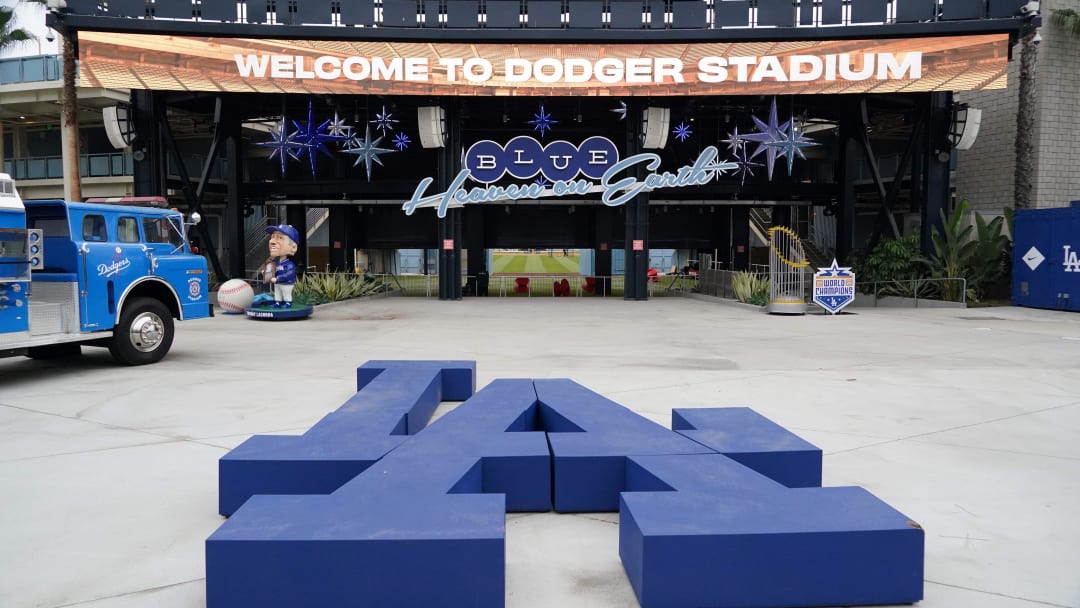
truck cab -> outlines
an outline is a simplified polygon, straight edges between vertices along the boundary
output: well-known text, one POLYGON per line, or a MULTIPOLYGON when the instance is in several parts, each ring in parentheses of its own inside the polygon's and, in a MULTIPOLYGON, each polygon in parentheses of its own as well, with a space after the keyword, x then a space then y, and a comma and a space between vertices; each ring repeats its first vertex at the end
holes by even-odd
MULTIPOLYGON (((55 201, 20 202, 22 226, 0 226, 0 244, 6 251, 0 259, 0 354, 26 354, 35 358, 79 353, 80 345, 106 346, 117 360, 130 365, 155 363, 167 354, 174 337, 174 321, 209 317, 212 312, 208 297, 208 273, 205 258, 192 254, 186 238, 184 219, 179 212, 161 207, 55 201)), ((12 225, 20 210, 14 204, 0 209, 0 213, 13 212, 11 217, 0 216, 0 220, 12 225)))

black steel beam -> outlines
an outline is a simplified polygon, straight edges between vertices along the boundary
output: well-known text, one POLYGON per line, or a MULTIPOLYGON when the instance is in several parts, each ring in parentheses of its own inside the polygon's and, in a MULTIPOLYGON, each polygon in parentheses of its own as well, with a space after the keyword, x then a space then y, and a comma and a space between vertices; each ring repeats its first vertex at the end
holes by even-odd
POLYGON ((935 227, 939 231, 943 230, 941 212, 948 213, 950 193, 950 177, 951 145, 948 136, 951 119, 952 92, 926 94, 929 118, 925 150, 926 178, 925 204, 921 211, 921 246, 923 254, 928 256, 933 253, 932 236, 935 227))
POLYGON ((68 29, 124 33, 254 38, 265 39, 418 42, 430 41, 479 43, 570 42, 631 43, 797 41, 902 38, 1001 33, 1008 33, 1013 39, 1020 30, 1031 22, 1022 18, 980 19, 875 25, 807 27, 707 29, 583 29, 516 28, 510 29, 486 28, 445 28, 343 27, 273 25, 222 22, 139 19, 50 13, 46 21, 48 26, 61 31, 68 29))
MULTIPOLYGON (((200 207, 200 202, 192 188, 190 178, 166 115, 164 104, 155 104, 154 108, 157 119, 158 128, 165 141, 165 151, 172 156, 177 165, 177 169, 181 182, 181 188, 184 193, 190 212, 197 212, 200 207)), ((201 222, 195 226, 203 243, 203 248, 216 275, 219 279, 227 276, 222 267, 206 223, 201 222)))

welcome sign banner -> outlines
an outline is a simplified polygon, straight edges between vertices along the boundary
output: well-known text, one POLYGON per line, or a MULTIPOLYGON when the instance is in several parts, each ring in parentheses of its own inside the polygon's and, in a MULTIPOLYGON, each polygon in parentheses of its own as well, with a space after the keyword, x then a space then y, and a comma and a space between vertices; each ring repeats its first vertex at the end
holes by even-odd
POLYGON ((177 36, 79 31, 81 86, 165 90, 323 94, 540 96, 645 96, 919 92, 944 90, 953 91, 1005 88, 1007 83, 1008 34, 879 40, 622 44, 467 44, 444 42, 319 41, 177 36))

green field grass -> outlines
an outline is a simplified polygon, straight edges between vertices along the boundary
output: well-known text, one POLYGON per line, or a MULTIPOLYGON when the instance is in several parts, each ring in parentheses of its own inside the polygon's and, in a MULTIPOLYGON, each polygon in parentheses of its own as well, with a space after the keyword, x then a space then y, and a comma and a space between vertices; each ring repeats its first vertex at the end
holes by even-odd
POLYGON ((550 257, 543 254, 494 254, 493 260, 492 274, 509 274, 520 275, 543 274, 561 274, 569 275, 578 274, 580 270, 578 255, 550 257))

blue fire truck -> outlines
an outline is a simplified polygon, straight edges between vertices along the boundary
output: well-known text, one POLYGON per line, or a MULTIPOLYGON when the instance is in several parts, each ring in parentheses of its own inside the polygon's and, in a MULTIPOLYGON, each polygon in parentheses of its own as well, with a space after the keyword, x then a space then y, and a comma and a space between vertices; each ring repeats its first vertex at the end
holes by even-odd
POLYGON ((115 359, 129 365, 156 363, 170 350, 174 335, 174 320, 198 319, 213 315, 208 296, 208 272, 205 258, 191 253, 185 234, 184 218, 179 212, 161 207, 56 201, 21 201, 9 175, 0 174, 0 356, 25 355, 35 358, 54 358, 78 355, 82 345, 107 347, 115 359))

